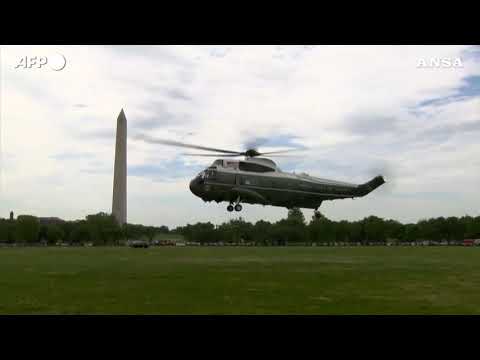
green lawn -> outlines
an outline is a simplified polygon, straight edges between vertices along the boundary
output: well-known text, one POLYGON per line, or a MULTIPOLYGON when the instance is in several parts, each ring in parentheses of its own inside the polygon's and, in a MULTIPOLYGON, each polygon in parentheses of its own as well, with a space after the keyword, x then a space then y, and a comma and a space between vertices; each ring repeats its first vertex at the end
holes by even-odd
POLYGON ((278 247, 273 248, 169 247, 141 249, 111 248, 0 248, 0 313, 5 314, 331 314, 480 314, 480 248, 448 247, 390 247, 318 248, 278 247))

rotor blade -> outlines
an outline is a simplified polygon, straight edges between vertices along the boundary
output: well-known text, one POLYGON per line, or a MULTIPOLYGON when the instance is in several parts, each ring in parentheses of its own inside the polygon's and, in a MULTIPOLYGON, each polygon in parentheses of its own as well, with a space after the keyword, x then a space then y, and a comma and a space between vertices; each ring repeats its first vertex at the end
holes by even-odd
POLYGON ((281 150, 269 152, 262 152, 259 154, 264 155, 277 154, 293 152, 302 151, 306 150, 304 149, 284 149, 286 150, 281 150))
POLYGON ((149 143, 158 144, 181 147, 196 149, 200 150, 213 151, 230 154, 239 154, 239 152, 237 151, 226 150, 207 147, 196 145, 183 143, 176 141, 160 139, 154 138, 144 134, 139 134, 133 137, 136 139, 142 140, 149 143))
POLYGON ((184 156, 188 156, 211 157, 232 157, 243 156, 240 154, 223 154, 225 153, 217 154, 198 154, 186 153, 180 154, 184 156))
MULTIPOLYGON (((183 156, 188 156, 207 157, 231 157, 246 156, 243 154, 201 154, 185 153, 180 154, 183 156)), ((291 155, 279 154, 275 155, 275 154, 268 157, 282 157, 297 158, 301 156, 302 155, 291 155)))
POLYGON ((293 155, 277 154, 273 154, 268 156, 269 157, 281 157, 294 158, 298 158, 302 156, 300 155, 293 155))

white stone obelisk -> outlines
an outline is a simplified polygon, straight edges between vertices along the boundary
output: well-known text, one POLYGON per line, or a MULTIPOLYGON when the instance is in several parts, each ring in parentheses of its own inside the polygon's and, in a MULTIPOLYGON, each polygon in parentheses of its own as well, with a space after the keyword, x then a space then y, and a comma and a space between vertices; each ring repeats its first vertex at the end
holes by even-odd
POLYGON ((127 181, 127 121, 123 109, 122 109, 117 119, 115 156, 113 188, 112 213, 120 225, 126 224, 127 219, 127 199, 126 195, 127 181))

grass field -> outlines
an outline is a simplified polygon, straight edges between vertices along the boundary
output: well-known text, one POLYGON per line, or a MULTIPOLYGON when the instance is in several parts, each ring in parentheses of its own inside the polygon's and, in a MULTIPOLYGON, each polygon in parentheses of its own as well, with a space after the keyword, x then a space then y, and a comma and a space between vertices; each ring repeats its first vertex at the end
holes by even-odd
POLYGON ((315 248, 279 247, 270 248, 188 247, 165 247, 144 249, 117 248, 0 248, 0 313, 5 314, 480 314, 480 248, 448 247, 393 247, 315 248))

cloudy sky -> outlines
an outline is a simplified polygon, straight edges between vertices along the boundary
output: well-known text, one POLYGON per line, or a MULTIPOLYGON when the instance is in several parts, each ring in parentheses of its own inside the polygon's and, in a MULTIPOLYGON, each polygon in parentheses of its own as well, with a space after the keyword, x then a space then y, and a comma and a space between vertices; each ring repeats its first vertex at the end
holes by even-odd
MULTIPOLYGON (((128 222, 171 227, 201 221, 220 223, 240 214, 226 212, 226 203, 205 203, 190 193, 187 183, 204 167, 215 159, 180 156, 184 150, 145 143, 133 137, 140 134, 242 151, 253 139, 263 139, 261 150, 272 150, 292 146, 308 146, 304 157, 275 159, 282 169, 361 184, 381 172, 389 183, 363 198, 323 202, 321 209, 328 218, 356 220, 372 214, 411 223, 426 217, 480 215, 480 48, 468 46, 19 46, 1 46, 0 98, 1 105, 0 217, 8 217, 9 212, 76 219, 101 211, 111 212, 115 127, 118 113, 124 108, 128 122, 128 222), (40 67, 24 68, 21 58, 47 57, 48 63, 40 67), (66 68, 57 72, 62 56, 66 59, 66 68), (432 59, 440 60, 440 65, 430 64, 432 59)), ((252 222, 262 219, 274 221, 286 216, 286 209, 245 204, 241 216, 252 222)), ((309 219, 313 211, 304 209, 305 216, 309 219)))

